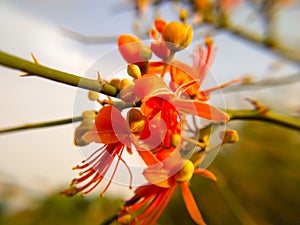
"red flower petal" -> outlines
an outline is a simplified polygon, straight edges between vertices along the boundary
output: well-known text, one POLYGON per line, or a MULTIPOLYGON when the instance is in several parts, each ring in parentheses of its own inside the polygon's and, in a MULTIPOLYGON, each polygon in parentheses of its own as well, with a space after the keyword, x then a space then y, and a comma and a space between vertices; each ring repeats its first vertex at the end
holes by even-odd
POLYGON ((148 73, 151 74, 156 74, 160 75, 163 71, 165 63, 160 61, 155 61, 157 62, 150 62, 149 64, 148 73))
POLYGON ((143 47, 144 47, 142 42, 141 41, 137 36, 131 35, 120 35, 118 39, 118 47, 121 54, 124 59, 129 63, 135 64, 136 63, 142 62, 144 61, 140 55, 140 52, 143 47))
POLYGON ((189 100, 175 99, 175 98, 171 100, 175 107, 186 112, 187 113, 199 116, 200 117, 218 122, 226 122, 229 118, 227 114, 215 107, 205 102, 200 101, 196 100, 189 100))
POLYGON ((195 167, 194 174, 197 174, 212 180, 215 181, 217 181, 217 178, 214 173, 213 174, 210 170, 198 168, 196 168, 195 167))
POLYGON ((199 210, 195 201, 189 188, 187 183, 185 182, 181 182, 180 185, 182 191, 182 195, 186 205, 188 211, 192 219, 199 225, 205 225, 205 223, 199 210))
POLYGON ((151 43, 151 49, 154 54, 158 57, 162 59, 167 59, 170 54, 170 51, 165 44, 165 42, 161 41, 163 42, 157 42, 151 43))
POLYGON ((162 33, 164 30, 167 24, 167 21, 166 21, 162 19, 157 19, 154 21, 154 25, 156 29, 159 33, 162 33))
POLYGON ((123 141, 130 133, 128 125, 126 121, 122 116, 119 110, 116 108, 112 106, 105 106, 99 111, 96 118, 95 119, 96 128, 101 143, 108 144, 123 141))
MULTIPOLYGON (((173 61, 170 70, 171 78, 173 83, 169 84, 173 91, 174 90, 178 88, 180 86, 184 84, 188 84, 190 82, 195 79, 197 79, 198 74, 196 70, 188 65, 179 61, 173 61)), ((196 96, 200 88, 198 80, 197 81, 187 89, 186 93, 193 97, 194 96, 196 96)))
POLYGON ((135 83, 134 91, 138 98, 142 99, 148 96, 150 96, 154 94, 154 93, 159 94, 159 91, 164 91, 164 92, 169 89, 163 80, 163 79, 158 77, 155 75, 146 75, 141 78, 137 79, 134 81, 135 83))

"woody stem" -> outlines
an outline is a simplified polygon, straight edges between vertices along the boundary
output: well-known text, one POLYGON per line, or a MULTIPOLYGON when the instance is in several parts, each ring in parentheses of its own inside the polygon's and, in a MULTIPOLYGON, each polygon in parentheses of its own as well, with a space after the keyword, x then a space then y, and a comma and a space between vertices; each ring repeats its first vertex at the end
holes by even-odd
POLYGON ((230 119, 229 121, 238 120, 253 120, 272 123, 284 127, 300 131, 300 118, 292 117, 284 115, 278 114, 269 110, 262 112, 259 111, 254 109, 255 110, 228 110, 225 112, 229 115, 230 119))
POLYGON ((26 72, 29 75, 33 75, 72 86, 94 91, 102 93, 111 96, 115 96, 118 94, 118 90, 114 87, 108 84, 100 84, 97 80, 93 80, 57 70, 31 62, 26 60, 6 53, 0 50, 0 65, 26 72))

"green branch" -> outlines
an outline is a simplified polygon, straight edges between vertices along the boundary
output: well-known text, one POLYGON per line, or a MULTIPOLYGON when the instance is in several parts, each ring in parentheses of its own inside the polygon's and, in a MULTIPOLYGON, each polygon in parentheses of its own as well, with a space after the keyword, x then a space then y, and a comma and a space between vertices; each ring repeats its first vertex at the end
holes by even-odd
POLYGON ((242 79, 241 77, 242 81, 240 84, 232 85, 226 87, 222 89, 222 93, 227 93, 239 91, 255 90, 269 88, 274 88, 279 86, 295 84, 295 83, 300 82, 300 72, 298 72, 293 74, 277 78, 272 78, 264 79, 257 81, 253 81, 251 77, 250 76, 250 80, 245 80, 243 77, 242 79))
POLYGON ((228 110, 225 112, 229 115, 230 119, 229 121, 236 120, 253 120, 272 123, 284 127, 300 131, 300 120, 299 118, 291 117, 275 113, 269 110, 264 111, 260 111, 255 109, 253 110, 228 110))
POLYGON ((72 86, 94 91, 102 93, 111 96, 115 96, 118 94, 118 90, 114 87, 108 84, 102 84, 95 80, 90 79, 64 72, 43 66, 33 62, 28 61, 24 59, 8 54, 4 52, 0 51, 0 65, 19 70, 28 73, 28 75, 34 75, 54 81, 58 82, 72 86))
POLYGON ((23 125, 0 129, 0 134, 3 134, 12 132, 28 130, 40 128, 44 128, 61 125, 69 124, 73 122, 78 122, 82 120, 83 120, 83 116, 78 116, 76 117, 63 119, 51 121, 43 122, 32 123, 28 123, 23 125))

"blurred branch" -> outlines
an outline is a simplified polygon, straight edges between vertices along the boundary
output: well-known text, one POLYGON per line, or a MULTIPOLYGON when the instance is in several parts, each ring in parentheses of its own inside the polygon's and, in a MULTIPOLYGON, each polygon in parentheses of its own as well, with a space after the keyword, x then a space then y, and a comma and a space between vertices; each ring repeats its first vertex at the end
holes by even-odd
POLYGON ((236 195, 230 187, 226 179, 220 171, 215 167, 213 167, 212 171, 216 174, 217 178, 217 180, 216 185, 220 193, 228 204, 230 208, 236 217, 242 225, 254 225, 256 224, 254 220, 241 203, 236 195))
POLYGON ((69 124, 73 122, 78 122, 82 120, 83 118, 83 116, 78 116, 76 117, 63 119, 51 121, 45 122, 32 123, 28 123, 23 125, 13 127, 2 129, 0 129, 0 134, 8 133, 12 132, 28 130, 39 128, 43 128, 55 126, 69 124))
POLYGON ((278 114, 270 110, 256 101, 248 99, 248 101, 256 108, 252 110, 226 110, 226 112, 230 118, 229 122, 230 121, 235 120, 253 120, 272 123, 278 125, 299 131, 300 131, 300 118, 297 118, 289 116, 278 114))
POLYGON ((265 42, 265 40, 261 37, 243 29, 232 26, 233 25, 228 25, 228 24, 224 27, 215 26, 215 29, 222 31, 228 31, 235 36, 235 37, 240 38, 254 44, 264 49, 266 49, 290 61, 300 64, 300 56, 293 51, 293 49, 285 49, 277 43, 274 43, 271 45, 265 42))
MULTIPOLYGON (((101 36, 87 36, 80 33, 63 28, 61 28, 61 30, 62 34, 71 39, 79 42, 85 44, 116 44, 118 41, 119 35, 101 36)), ((143 39, 148 38, 149 38, 149 36, 144 34, 138 34, 139 38, 143 39)))
POLYGON ((60 29, 63 34, 64 35, 69 38, 84 44, 100 44, 98 43, 104 44, 108 44, 117 43, 118 37, 119 36, 89 36, 83 35, 77 32, 73 31, 63 28, 60 29))
MULTIPOLYGON (((262 88, 279 86, 293 84, 300 81, 300 73, 297 73, 293 74, 285 76, 278 78, 273 78, 265 79, 257 81, 252 81, 251 78, 252 80, 251 76, 249 81, 246 81, 248 80, 243 81, 239 84, 228 86, 223 89, 222 88, 222 93, 232 92, 237 91, 245 91, 249 90, 258 89, 262 88)), ((241 78, 242 80, 247 78, 241 78)))
POLYGON ((40 65, 37 63, 31 62, 21 58, 8 54, 4 52, 0 51, 0 65, 26 72, 26 76, 34 75, 54 81, 58 82, 72 86, 94 91, 102 93, 111 96, 115 96, 118 94, 118 90, 114 87, 110 85, 105 83, 103 84, 98 81, 82 77, 68 73, 57 70, 44 66, 40 65))

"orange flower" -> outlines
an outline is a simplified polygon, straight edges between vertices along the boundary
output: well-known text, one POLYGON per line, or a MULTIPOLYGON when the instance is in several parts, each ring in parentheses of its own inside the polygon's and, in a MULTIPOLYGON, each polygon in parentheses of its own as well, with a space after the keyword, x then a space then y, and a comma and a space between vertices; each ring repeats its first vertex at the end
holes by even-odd
POLYGON ((100 182, 101 182, 108 171, 116 156, 117 158, 117 162, 113 174, 105 188, 102 192, 102 195, 107 190, 117 170, 118 165, 121 161, 126 164, 126 163, 121 159, 125 146, 130 153, 131 134, 130 129, 126 121, 122 116, 119 110, 112 106, 105 106, 99 111, 97 116, 95 119, 95 125, 94 129, 86 133, 82 138, 84 140, 88 143, 93 141, 97 143, 105 144, 80 164, 73 168, 81 170, 78 178, 73 179, 69 187, 60 193, 68 196, 72 196, 80 192, 84 195, 90 192, 97 187, 100 182), (76 185, 79 184, 84 184, 78 188, 76 185))
POLYGON ((213 48, 213 42, 211 38, 207 36, 206 41, 206 51, 199 47, 197 50, 198 56, 193 56, 193 62, 192 67, 180 61, 174 60, 170 65, 170 73, 172 81, 170 85, 171 89, 174 90, 183 85, 188 84, 188 88, 186 88, 185 93, 187 93, 191 98, 200 100, 201 101, 207 101, 209 98, 211 93, 216 90, 223 88, 231 84, 240 82, 240 80, 236 79, 225 83, 219 86, 210 88, 206 90, 201 90, 201 85, 205 78, 207 74, 208 70, 212 63, 215 52, 213 48))
POLYGON ((134 89, 135 93, 140 99, 144 99, 143 102, 147 102, 149 100, 153 97, 158 97, 163 99, 172 104, 175 108, 184 112, 190 114, 196 115, 200 117, 218 122, 224 122, 229 119, 226 114, 215 107, 205 102, 197 100, 187 99, 181 99, 176 92, 174 93, 170 90, 164 82, 163 79, 158 77, 154 75, 149 75, 147 76, 143 76, 142 78, 135 80, 135 84, 134 89))
MULTIPOLYGON (((180 186, 182 195, 187 209, 194 222, 199 225, 204 225, 205 223, 190 190, 188 186, 193 174, 199 174, 211 179, 216 180, 216 177, 208 170, 195 169, 193 164, 191 161, 187 160, 182 161, 177 153, 173 155, 172 163, 164 163, 164 165, 155 169, 146 169, 144 172, 145 177, 150 183, 146 185, 138 187, 135 191, 135 195, 130 200, 126 201, 118 218, 118 222, 122 224, 129 224, 133 225, 137 224, 144 225, 151 225, 155 224, 157 220, 163 212, 170 200, 177 186, 180 186), (175 169, 178 172, 172 174, 167 173, 175 169)), ((170 158, 166 161, 169 162, 170 158)))
POLYGON ((141 106, 141 111, 147 118, 145 129, 141 132, 140 137, 143 143, 147 145, 149 150, 156 153, 162 150, 163 151, 168 148, 176 147, 172 141, 172 137, 175 135, 181 135, 181 118, 180 114, 172 104, 168 101, 162 98, 157 97, 153 97, 143 102, 141 106))

